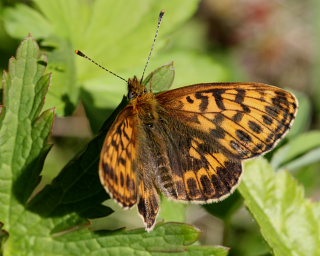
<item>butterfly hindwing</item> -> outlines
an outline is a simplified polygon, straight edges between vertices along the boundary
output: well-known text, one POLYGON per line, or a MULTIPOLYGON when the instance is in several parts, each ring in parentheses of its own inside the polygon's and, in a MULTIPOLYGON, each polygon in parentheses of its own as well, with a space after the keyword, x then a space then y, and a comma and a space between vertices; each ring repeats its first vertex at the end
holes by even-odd
POLYGON ((115 198, 123 207, 131 207, 137 202, 138 192, 137 184, 138 182, 135 164, 137 156, 136 129, 135 118, 130 108, 127 107, 120 113, 112 125, 108 132, 103 145, 100 158, 99 171, 100 179, 103 185, 113 198, 115 198))
POLYGON ((272 149, 279 140, 286 132, 290 127, 295 115, 297 108, 297 102, 295 98, 291 93, 276 87, 258 83, 213 83, 209 84, 201 84, 184 87, 158 94, 156 97, 160 104, 174 117, 184 121, 185 123, 194 128, 210 135, 222 149, 230 153, 234 158, 243 159, 247 159, 264 153, 272 149))
POLYGON ((141 181, 139 187, 139 193, 138 210, 144 221, 146 228, 148 231, 152 230, 154 225, 156 221, 156 218, 159 212, 160 204, 160 198, 158 193, 156 189, 153 184, 153 183, 146 182, 142 180, 141 181))
POLYGON ((159 119, 152 128, 146 127, 147 140, 149 144, 148 148, 152 153, 154 157, 154 161, 157 165, 154 171, 158 188, 170 198, 183 201, 189 201, 203 203, 221 200, 225 196, 231 193, 237 186, 242 170, 241 164, 240 160, 232 158, 220 149, 213 139, 205 133, 185 124, 176 117, 175 118, 160 107, 159 112, 159 119))

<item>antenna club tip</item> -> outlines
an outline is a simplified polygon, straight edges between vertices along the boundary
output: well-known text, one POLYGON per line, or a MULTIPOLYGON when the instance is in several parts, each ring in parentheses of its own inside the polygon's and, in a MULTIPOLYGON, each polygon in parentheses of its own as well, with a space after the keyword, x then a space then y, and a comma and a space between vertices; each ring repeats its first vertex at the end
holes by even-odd
POLYGON ((75 50, 75 53, 80 56, 82 57, 86 56, 79 50, 75 50))
POLYGON ((166 10, 162 9, 160 12, 159 16, 161 17, 165 15, 164 14, 166 13, 166 10))

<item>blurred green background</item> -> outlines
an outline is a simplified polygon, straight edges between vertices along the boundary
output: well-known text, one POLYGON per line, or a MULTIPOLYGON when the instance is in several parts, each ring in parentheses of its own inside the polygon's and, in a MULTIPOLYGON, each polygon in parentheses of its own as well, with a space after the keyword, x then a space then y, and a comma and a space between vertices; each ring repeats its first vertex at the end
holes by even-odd
MULTIPOLYGON (((122 95, 126 93, 126 84, 74 54, 74 49, 79 49, 98 62, 125 78, 141 75, 153 39, 159 11, 163 8, 167 11, 147 73, 159 66, 173 61, 176 71, 174 87, 203 82, 238 81, 256 81, 274 85, 293 91, 300 101, 299 115, 292 129, 282 144, 284 150, 289 140, 297 152, 290 158, 282 149, 274 158, 270 152, 267 157, 276 169, 287 168, 305 188, 307 197, 317 202, 320 197, 320 177, 319 173, 320 145, 319 127, 320 107, 320 41, 320 1, 240 0, 188 0, 164 0, 160 1, 146 0, 129 1, 75 0, 66 1, 34 0, 0 0, 0 69, 7 69, 8 59, 15 54, 18 43, 30 33, 37 40, 49 59, 48 71, 53 73, 53 80, 46 99, 46 108, 56 107, 57 116, 50 140, 54 145, 45 164, 42 186, 51 180, 82 146, 86 144, 99 130, 102 124, 121 101, 122 95)), ((240 194, 236 193, 224 202, 206 207, 181 205, 164 200, 160 218, 196 224, 203 232, 202 243, 224 245, 232 248, 229 255, 270 255, 270 249, 260 234, 258 226, 243 205, 240 194)), ((132 213, 119 210, 110 217, 94 222, 96 228, 116 228, 119 221, 133 227, 141 225, 140 219, 132 220, 132 213)))

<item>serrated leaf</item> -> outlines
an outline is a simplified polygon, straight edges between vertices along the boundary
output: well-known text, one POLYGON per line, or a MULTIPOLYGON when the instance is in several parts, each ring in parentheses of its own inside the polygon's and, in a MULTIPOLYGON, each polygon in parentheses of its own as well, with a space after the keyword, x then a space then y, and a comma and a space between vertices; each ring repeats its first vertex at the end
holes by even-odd
MULTIPOLYGON (((17 52, 17 58, 10 58, 9 69, 9 73, 4 76, 4 97, 3 102, 6 110, 1 115, 0 139, 1 143, 0 152, 0 160, 1 180, 7 180, 1 187, 2 191, 10 191, 13 185, 9 180, 16 181, 24 172, 25 166, 37 160, 42 153, 43 148, 46 147, 46 142, 52 128, 53 116, 53 110, 48 110, 38 117, 44 102, 44 92, 47 91, 50 79, 50 75, 43 75, 43 64, 38 62, 39 58, 39 50, 33 39, 29 37, 22 43, 17 52), (37 94, 41 98, 36 98, 37 94)), ((3 204, 9 206, 11 202, 3 195, 0 199, 3 204)), ((8 213, 2 212, 1 220, 5 220, 8 213)), ((25 182, 31 181, 36 177, 32 176, 27 178, 25 182)), ((20 193, 24 193, 25 186, 18 189, 20 193)), ((25 193, 26 197, 31 194, 25 193)))
POLYGON ((40 172, 41 171, 44 159, 49 149, 47 142, 48 137, 51 131, 54 115, 53 110, 48 110, 40 114, 44 101, 44 96, 48 88, 50 80, 50 75, 44 75, 45 68, 44 67, 45 58, 40 55, 38 47, 33 38, 29 37, 22 42, 17 51, 16 58, 11 58, 9 64, 9 72, 4 75, 4 79, 3 102, 5 110, 1 113, 0 136, 0 177, 1 187, 0 200, 2 206, 0 210, 0 220, 4 223, 4 227, 10 234, 10 235, 4 247, 5 249, 16 238, 15 235, 19 225, 17 221, 24 212, 24 205, 34 189, 38 185, 40 172))
POLYGON ((304 197, 304 190, 288 172, 283 172, 275 173, 270 164, 263 158, 246 162, 245 169, 245 174, 239 189, 240 192, 244 198, 246 205, 259 225, 262 234, 272 249, 275 255, 280 256, 302 255, 311 256, 320 255, 320 240, 319 203, 313 203, 304 197))

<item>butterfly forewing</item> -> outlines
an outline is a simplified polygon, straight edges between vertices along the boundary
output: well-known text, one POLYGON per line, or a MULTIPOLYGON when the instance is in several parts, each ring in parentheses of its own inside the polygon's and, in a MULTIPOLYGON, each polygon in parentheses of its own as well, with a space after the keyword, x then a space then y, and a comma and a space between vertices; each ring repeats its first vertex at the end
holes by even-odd
POLYGON ((100 179, 105 188, 110 194, 114 198, 124 207, 130 207, 137 203, 137 181, 138 183, 136 169, 137 148, 136 131, 135 118, 130 107, 127 107, 119 114, 108 132, 101 152, 99 170, 100 179))
POLYGON ((247 159, 259 155, 272 149, 278 140, 283 136, 290 126, 295 116, 297 105, 295 97, 290 93, 279 88, 259 83, 214 83, 212 84, 202 84, 185 87, 158 94, 157 98, 160 104, 166 108, 168 112, 180 119, 190 126, 211 136, 212 140, 220 147, 220 151, 224 152, 234 158, 241 159, 247 159))
POLYGON ((124 207, 131 207, 136 204, 140 213, 144 220, 147 230, 152 229, 159 211, 160 199, 154 183, 154 170, 153 159, 148 151, 146 144, 145 133, 141 126, 141 121, 136 115, 130 103, 118 116, 108 132, 101 152, 100 161, 100 180, 109 194, 124 207))
POLYGON ((140 214, 143 218, 146 228, 149 232, 153 227, 156 221, 156 218, 159 212, 160 204, 160 198, 155 186, 154 186, 153 182, 149 182, 148 180, 141 180, 140 184, 139 185, 139 195, 138 210, 140 214))

